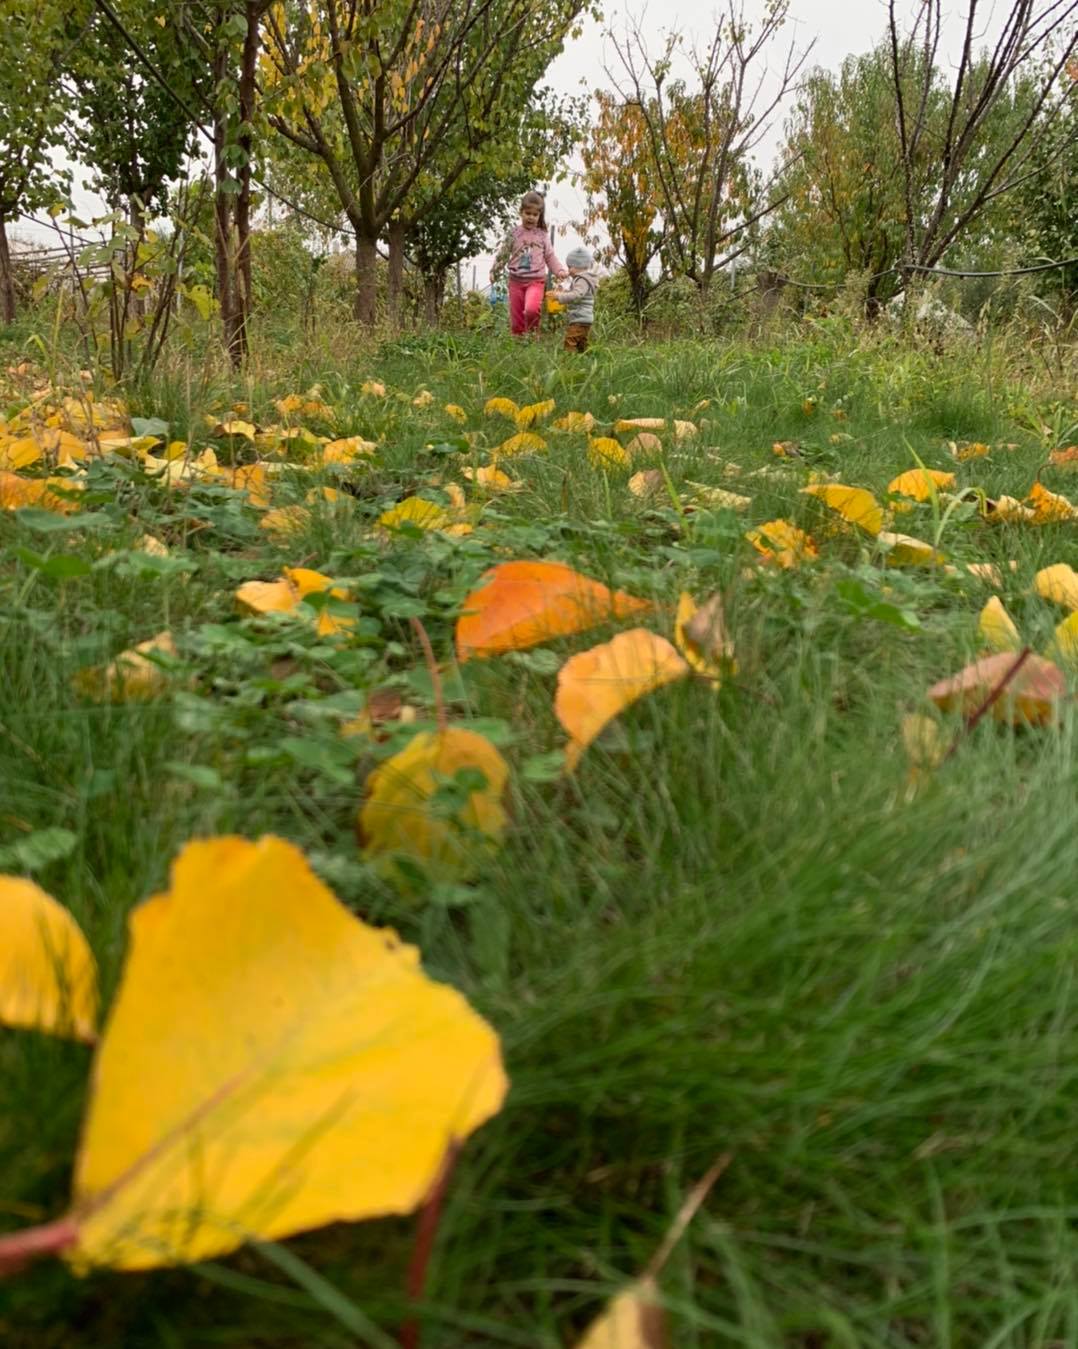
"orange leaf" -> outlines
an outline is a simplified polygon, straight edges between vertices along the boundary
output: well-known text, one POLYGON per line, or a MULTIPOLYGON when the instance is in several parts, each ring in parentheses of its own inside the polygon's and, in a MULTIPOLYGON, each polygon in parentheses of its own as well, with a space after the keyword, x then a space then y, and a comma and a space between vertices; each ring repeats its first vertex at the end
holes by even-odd
MULTIPOLYGON (((1067 694, 1066 680, 1057 666, 1045 658, 1030 653, 991 706, 991 713, 995 719, 1013 724, 1045 725, 1055 720, 1058 704, 1067 694)), ((967 715, 977 710, 1000 685, 1015 665, 1015 653, 1005 652, 983 658, 967 666, 956 675, 938 682, 928 690, 928 696, 942 711, 958 710, 967 715)))
POLYGON ((519 561, 500 564, 484 575, 484 583, 465 600, 456 630, 457 651, 460 661, 534 646, 560 636, 585 631, 611 619, 622 618, 651 608, 650 602, 619 591, 615 592, 561 563, 541 561, 519 561))
POLYGON ((646 629, 636 628, 619 634, 612 640, 571 657, 560 670, 554 712, 571 738, 566 750, 566 769, 572 772, 582 753, 610 721, 639 698, 689 673, 690 667, 668 640, 646 629))
POLYGON ((955 474, 943 471, 915 468, 898 475, 886 486, 889 493, 905 496, 918 501, 928 501, 936 490, 953 488, 955 484, 955 474))

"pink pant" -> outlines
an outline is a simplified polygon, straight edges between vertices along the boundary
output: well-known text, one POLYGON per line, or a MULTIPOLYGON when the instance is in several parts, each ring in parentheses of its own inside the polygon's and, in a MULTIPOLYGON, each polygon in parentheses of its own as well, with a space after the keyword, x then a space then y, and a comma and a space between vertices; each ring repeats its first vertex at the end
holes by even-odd
POLYGON ((508 287, 510 330, 512 334, 517 335, 539 331, 545 287, 544 279, 538 278, 533 280, 519 281, 510 278, 508 287))

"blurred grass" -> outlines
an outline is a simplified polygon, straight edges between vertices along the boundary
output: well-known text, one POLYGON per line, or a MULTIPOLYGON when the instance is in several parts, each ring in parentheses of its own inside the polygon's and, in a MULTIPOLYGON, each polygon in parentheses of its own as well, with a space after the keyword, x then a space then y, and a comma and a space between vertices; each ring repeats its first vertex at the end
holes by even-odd
MULTIPOLYGON (((946 440, 990 442, 991 455, 958 466, 959 483, 1023 497, 1046 455, 1032 415, 1074 420, 1067 394, 1020 381, 995 348, 942 354, 885 340, 850 345, 849 334, 824 324, 783 343, 607 348, 581 359, 469 336, 405 339, 316 370, 302 354, 231 387, 221 375, 165 368, 129 402, 200 444, 206 415, 243 400, 259 423, 278 420, 271 400, 315 381, 337 411, 336 432, 381 439, 378 466, 349 475, 354 497, 285 545, 261 536, 254 513, 206 496, 206 529, 187 538, 194 574, 129 575, 109 566, 64 583, 31 576, 11 548, 78 549, 0 519, 0 843, 55 825, 76 832, 78 846, 34 875, 84 923, 110 986, 120 968, 127 910, 166 882, 170 859, 192 834, 278 832, 304 847, 347 903, 421 945, 429 972, 460 987, 501 1032, 514 1087, 505 1111, 467 1146, 453 1184, 431 1273, 424 1345, 567 1345, 613 1290, 644 1267, 689 1186, 722 1151, 735 1157, 663 1280, 677 1345, 1021 1348, 1078 1343, 1073 1120, 1078 1090, 1078 1014, 1073 987, 1078 931, 1067 879, 1078 862, 1074 713, 1048 734, 980 724, 920 792, 911 793, 898 725, 932 683, 972 658, 984 585, 935 572, 881 572, 870 539, 830 533, 826 509, 798 491, 814 467, 876 491, 915 462, 952 468, 946 440), (586 754, 575 779, 550 781, 549 756, 563 741, 551 709, 555 661, 528 652, 466 667, 450 685, 454 713, 485 719, 515 766, 510 838, 464 907, 401 900, 358 862, 353 833, 360 780, 282 750, 286 737, 328 749, 336 734, 315 716, 320 697, 423 676, 405 621, 417 609, 447 658, 455 608, 498 551, 556 558, 661 602, 651 626, 669 634, 676 593, 725 590, 740 672, 719 691, 683 682, 642 701, 586 754), (459 402, 489 447, 514 429, 481 414, 492 393, 615 416, 694 417, 701 436, 666 449, 669 476, 752 494, 745 517, 631 496, 624 473, 592 469, 583 436, 549 436, 551 451, 507 464, 525 490, 493 500, 473 537, 372 540, 370 525, 390 501, 454 477, 461 458, 424 449, 460 432, 441 406, 459 402), (358 585, 370 640, 343 652, 235 617, 234 586, 300 560, 358 585), (101 707, 74 698, 70 675, 169 624, 200 684, 166 704, 101 707), (819 566, 746 580, 743 529, 780 515, 818 535, 819 566), (834 587, 844 577, 918 616, 915 630, 857 617, 834 587), (369 376, 388 384, 384 401, 359 392, 369 376), (777 440, 798 441, 801 459, 774 456, 777 440)), ((15 1349, 218 1345, 279 1348, 362 1344, 348 1305, 390 1330, 399 1318, 411 1224, 388 1221, 309 1234, 287 1246, 323 1283, 249 1250, 212 1269, 81 1280, 46 1265, 0 1286, 0 1342, 15 1349)), ((86 1085, 85 1050, 14 1033, 0 1034, 0 1225, 12 1228, 62 1211, 86 1085)), ((987 526, 972 513, 947 521, 939 544, 953 560, 1006 563, 1003 597, 1030 644, 1043 646, 1060 615, 1029 592, 1038 567, 1075 558, 1073 526, 987 526)), ((162 491, 135 484, 122 510, 139 516, 85 547, 124 547, 143 526, 181 540, 162 491)), ((899 519, 898 529, 931 540, 938 524, 928 504, 899 519)), ((312 483, 299 474, 279 491, 299 502, 312 483)), ((602 636, 553 643, 558 659, 602 636)))

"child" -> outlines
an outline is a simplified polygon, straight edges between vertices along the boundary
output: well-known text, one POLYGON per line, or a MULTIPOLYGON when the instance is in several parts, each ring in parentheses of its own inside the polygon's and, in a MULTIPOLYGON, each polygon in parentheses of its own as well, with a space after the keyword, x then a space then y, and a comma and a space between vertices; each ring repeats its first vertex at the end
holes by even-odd
POLYGON ((565 267, 554 253, 548 237, 545 216, 545 200, 539 192, 529 191, 522 198, 520 207, 521 223, 512 229, 498 250, 490 274, 492 285, 504 266, 508 264, 509 281, 508 286, 510 329, 515 336, 532 333, 538 336, 548 268, 560 279, 569 275, 565 267))
POLYGON ((600 279, 595 266, 594 257, 587 248, 580 247, 571 251, 567 257, 570 279, 568 283, 556 289, 555 295, 566 307, 566 327, 564 339, 564 349, 568 351, 584 352, 587 348, 589 336, 594 317, 594 298, 600 279))

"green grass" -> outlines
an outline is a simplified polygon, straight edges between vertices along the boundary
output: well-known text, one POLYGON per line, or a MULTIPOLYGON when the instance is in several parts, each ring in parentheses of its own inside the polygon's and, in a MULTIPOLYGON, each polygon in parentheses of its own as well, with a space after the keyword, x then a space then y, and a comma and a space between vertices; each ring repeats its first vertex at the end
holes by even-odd
MULTIPOLYGON (((350 474, 354 498, 316 511, 308 532, 285 545, 265 539, 254 512, 223 490, 196 489, 187 503, 210 527, 187 533, 174 495, 111 467, 91 483, 99 529, 45 532, 33 517, 0 519, 0 845, 52 827, 73 831, 76 843, 33 875, 83 922, 112 989, 131 905, 166 884, 169 862, 192 835, 276 832, 300 844, 347 904, 421 945, 427 971, 459 987, 500 1031, 513 1087, 504 1111, 465 1147, 450 1193, 429 1282, 424 1346, 567 1346, 612 1292, 645 1266, 690 1186, 720 1152, 734 1157, 662 1280, 676 1345, 1010 1348, 1078 1343, 1073 1122, 1078 1096, 1077 926, 1069 878, 1078 864, 1074 712, 1041 733, 944 719, 957 752, 914 793, 898 726, 930 684, 972 659, 986 586, 934 570, 884 571, 868 537, 829 533, 823 505, 799 492, 813 467, 877 491, 914 462, 949 468, 946 440, 989 442, 992 454, 958 467, 960 483, 1023 497, 1045 457, 1024 410, 1054 407, 1074 422, 1064 391, 1025 386, 991 353, 934 354, 821 326, 771 347, 691 345, 603 349, 581 360, 470 337, 402 341, 322 369, 260 374, 231 391, 221 377, 187 380, 180 366, 130 397, 136 415, 162 415, 201 445, 205 414, 242 398, 260 424, 277 419, 271 400, 318 378, 341 432, 382 441, 374 467, 350 474), (390 680, 420 699, 429 685, 407 618, 419 614, 448 662, 454 613, 485 567, 506 555, 556 558, 662 604, 648 625, 668 635, 677 592, 725 590, 740 669, 717 693, 703 681, 674 684, 625 713, 567 781, 549 768, 564 738, 551 711, 556 663, 604 632, 449 672, 450 714, 491 734, 514 766, 508 841, 477 885, 403 899, 360 860, 352 830, 371 754, 341 745, 328 710, 390 680), (473 536, 377 539, 371 524, 394 499, 457 478, 462 456, 423 450, 461 431, 440 409, 459 402, 490 445, 510 430, 480 415, 492 393, 613 416, 687 417, 706 398, 700 438, 667 448, 669 479, 727 486, 754 498, 745 517, 631 496, 623 475, 590 468, 583 437, 550 435, 551 451, 506 465, 526 490, 492 500, 473 536), (342 647, 314 641, 304 627, 240 619, 233 589, 300 560, 352 585, 361 599, 362 641, 342 647), (157 705, 94 705, 71 694, 71 675, 169 625, 192 683, 157 705), (753 557, 742 531, 782 515, 817 535, 822 561, 801 571, 744 577, 753 557), (100 560, 146 529, 166 536, 190 568, 100 560), (21 560, 15 549, 97 558, 91 574, 55 582, 21 560), (918 619, 912 628, 858 616, 838 582, 918 619), (771 442, 799 440, 804 460, 779 461, 771 442), (384 402, 358 393, 372 375, 391 388, 384 402), (727 462, 778 476, 727 479, 727 462), (426 410, 410 405, 420 386, 436 394, 426 410)), ((208 1268, 80 1280, 46 1264, 0 1286, 0 1340, 12 1349, 346 1346, 365 1342, 358 1311, 391 1334, 401 1318, 412 1222, 391 1220, 306 1234, 281 1252, 248 1250, 208 1268)), ((10 1031, 0 1036, 0 1224, 10 1229, 63 1212, 87 1080, 85 1049, 10 1031)), ((1030 593, 1039 566, 1077 559, 1073 526, 987 526, 971 508, 940 522, 926 504, 895 527, 939 544, 952 560, 1010 562, 1002 597, 1031 645, 1043 648, 1062 614, 1030 593)), ((285 475, 279 499, 301 501, 311 482, 285 475)))

